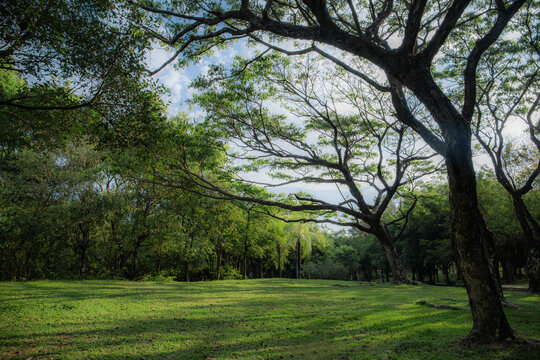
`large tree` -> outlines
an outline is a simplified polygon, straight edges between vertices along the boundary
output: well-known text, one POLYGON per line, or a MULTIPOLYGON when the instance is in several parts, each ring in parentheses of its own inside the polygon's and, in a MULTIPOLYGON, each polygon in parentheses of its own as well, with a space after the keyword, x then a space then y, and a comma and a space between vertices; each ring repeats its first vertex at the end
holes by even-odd
MULTIPOLYGON (((434 154, 421 145, 410 129, 396 121, 389 108, 390 97, 373 91, 346 72, 332 68, 324 69, 324 63, 310 57, 296 61, 277 56, 261 57, 250 69, 245 69, 245 61, 240 60, 231 73, 239 73, 243 69, 241 76, 217 82, 215 76, 195 82, 201 92, 195 99, 208 113, 206 126, 221 134, 226 144, 223 149, 229 156, 240 162, 238 166, 226 169, 232 181, 266 186, 276 189, 287 189, 287 187, 334 186, 341 196, 331 200, 323 199, 321 195, 309 190, 297 191, 289 195, 295 202, 279 200, 262 202, 291 210, 317 210, 338 216, 338 220, 320 217, 284 219, 288 221, 328 222, 343 226, 353 227, 376 236, 381 244, 392 271, 394 281, 398 283, 410 283, 407 273, 399 258, 394 242, 394 236, 387 226, 405 219, 409 212, 403 209, 402 216, 388 220, 385 215, 399 189, 422 176, 438 170, 428 161, 434 154), (260 175, 266 170, 270 178, 266 183, 260 175)), ((230 193, 226 194, 217 187, 204 182, 206 188, 234 198, 230 193)), ((220 69, 214 69, 216 75, 221 73, 220 69)), ((253 201, 261 201, 250 195, 253 201)))
POLYGON ((534 186, 540 173, 540 123, 538 117, 540 98, 540 34, 530 13, 518 20, 514 27, 523 35, 516 38, 510 37, 501 41, 486 53, 483 65, 484 75, 479 82, 480 95, 476 107, 476 117, 474 123, 474 133, 483 150, 487 153, 498 181, 511 196, 515 214, 527 241, 529 250, 527 258, 527 274, 529 278, 529 291, 540 292, 540 226, 524 199, 534 186), (517 136, 516 129, 523 130, 527 136, 517 136))
POLYGON ((514 338, 515 334, 507 322, 498 293, 498 287, 487 260, 486 251, 494 241, 479 211, 471 147, 471 124, 477 100, 477 88, 478 66, 484 53, 507 32, 511 31, 509 24, 521 10, 520 16, 536 11, 538 3, 531 0, 525 8, 526 0, 503 1, 453 1, 431 2, 424 0, 397 3, 391 0, 359 2, 349 0, 259 1, 166 1, 155 4, 151 2, 140 3, 132 0, 135 11, 144 10, 155 23, 142 24, 146 32, 175 50, 170 62, 179 57, 183 61, 199 57, 231 40, 249 38, 288 54, 315 52, 333 61, 364 80, 376 89, 391 94, 394 107, 400 121, 413 129, 437 152, 445 158, 449 181, 453 240, 459 259, 470 301, 474 325, 465 342, 473 343, 499 342, 514 338), (467 53, 461 60, 462 68, 457 70, 457 76, 463 80, 456 90, 452 74, 436 78, 434 71, 444 69, 436 65, 455 44, 454 35, 461 32, 470 39, 467 53), (428 122, 414 116, 409 107, 410 96, 419 100, 431 115, 428 122), (347 61, 349 57, 364 60, 380 71, 367 73, 347 61), (448 88, 460 92, 462 101, 450 97, 448 88), (478 22, 488 25, 475 29, 469 25, 478 22))

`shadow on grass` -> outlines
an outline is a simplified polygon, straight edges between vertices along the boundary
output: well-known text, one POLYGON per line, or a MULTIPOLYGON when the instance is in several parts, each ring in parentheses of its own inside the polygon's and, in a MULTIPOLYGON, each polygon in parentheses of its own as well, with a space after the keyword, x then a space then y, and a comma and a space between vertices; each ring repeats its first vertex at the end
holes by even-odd
MULTIPOLYGON (((298 358, 303 359, 450 359, 459 358, 482 359, 537 359, 539 354, 524 348, 466 350, 456 346, 457 342, 466 335, 471 326, 469 311, 433 310, 413 304, 420 299, 446 299, 464 301, 464 291, 445 292, 441 289, 429 289, 385 286, 364 288, 336 287, 330 283, 281 281, 240 282, 176 284, 113 282, 53 282, 27 283, 12 295, 15 305, 9 305, 9 319, 16 323, 10 331, 0 326, 0 358, 40 358, 75 359, 92 357, 96 359, 229 359, 233 358, 254 359, 298 358), (19 306, 29 321, 20 320, 19 306)), ((2 296, 2 303, 9 303, 10 297, 2 296)), ((538 319, 538 312, 531 319, 538 319)))

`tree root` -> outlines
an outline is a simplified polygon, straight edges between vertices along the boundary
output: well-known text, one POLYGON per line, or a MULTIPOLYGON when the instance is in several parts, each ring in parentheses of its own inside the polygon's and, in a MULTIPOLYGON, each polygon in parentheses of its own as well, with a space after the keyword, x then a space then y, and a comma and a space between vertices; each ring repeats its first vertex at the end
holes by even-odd
POLYGON ((521 307, 511 302, 505 298, 504 297, 501 301, 502 305, 508 307, 518 310, 522 310, 521 307))
POLYGON ((480 335, 475 331, 471 331, 466 338, 462 339, 460 343, 462 347, 469 348, 483 346, 508 347, 527 347, 536 350, 540 350, 540 341, 535 339, 529 339, 523 338, 515 334, 515 333, 510 336, 506 338, 497 338, 487 337, 480 335))

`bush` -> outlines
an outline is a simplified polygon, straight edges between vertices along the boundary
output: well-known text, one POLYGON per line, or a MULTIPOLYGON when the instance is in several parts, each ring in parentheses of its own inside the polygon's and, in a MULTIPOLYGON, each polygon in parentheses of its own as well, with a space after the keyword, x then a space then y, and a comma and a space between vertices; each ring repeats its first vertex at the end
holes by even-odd
POLYGON ((165 282, 171 282, 175 281, 176 276, 168 276, 165 272, 161 272, 157 274, 150 274, 144 275, 141 279, 141 281, 146 281, 165 282))
POLYGON ((348 278, 348 270, 343 264, 339 263, 334 263, 329 259, 325 259, 318 262, 308 262, 302 265, 302 277, 310 279, 323 279, 344 280, 348 278))
POLYGON ((221 274, 221 278, 224 280, 236 280, 243 279, 243 276, 238 269, 234 268, 234 267, 229 265, 222 270, 221 274))

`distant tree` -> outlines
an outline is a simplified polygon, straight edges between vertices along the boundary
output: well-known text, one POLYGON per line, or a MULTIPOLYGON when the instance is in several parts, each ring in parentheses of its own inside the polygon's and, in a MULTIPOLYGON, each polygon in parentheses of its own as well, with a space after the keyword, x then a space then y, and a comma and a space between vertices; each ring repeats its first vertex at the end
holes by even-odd
POLYGON ((304 223, 300 222, 294 222, 287 224, 284 230, 288 239, 287 246, 294 250, 295 256, 295 276, 297 279, 301 279, 302 269, 302 260, 311 255, 312 247, 316 244, 320 246, 324 244, 325 238, 315 224, 304 223))
POLYGON ((435 282, 437 272, 439 268, 443 271, 447 283, 449 283, 449 268, 455 260, 452 252, 450 239, 451 235, 450 227, 448 193, 447 183, 429 183, 419 186, 415 191, 417 203, 409 218, 407 226, 399 243, 404 260, 411 268, 417 280, 424 282, 427 278, 431 284, 435 282))
POLYGON ((482 211, 490 228, 494 232, 498 260, 501 264, 503 272, 503 277, 508 283, 512 283, 516 281, 516 272, 519 268, 526 267, 528 249, 528 245, 515 214, 511 195, 499 184, 492 171, 480 173, 478 182, 479 186, 478 192, 482 211))

